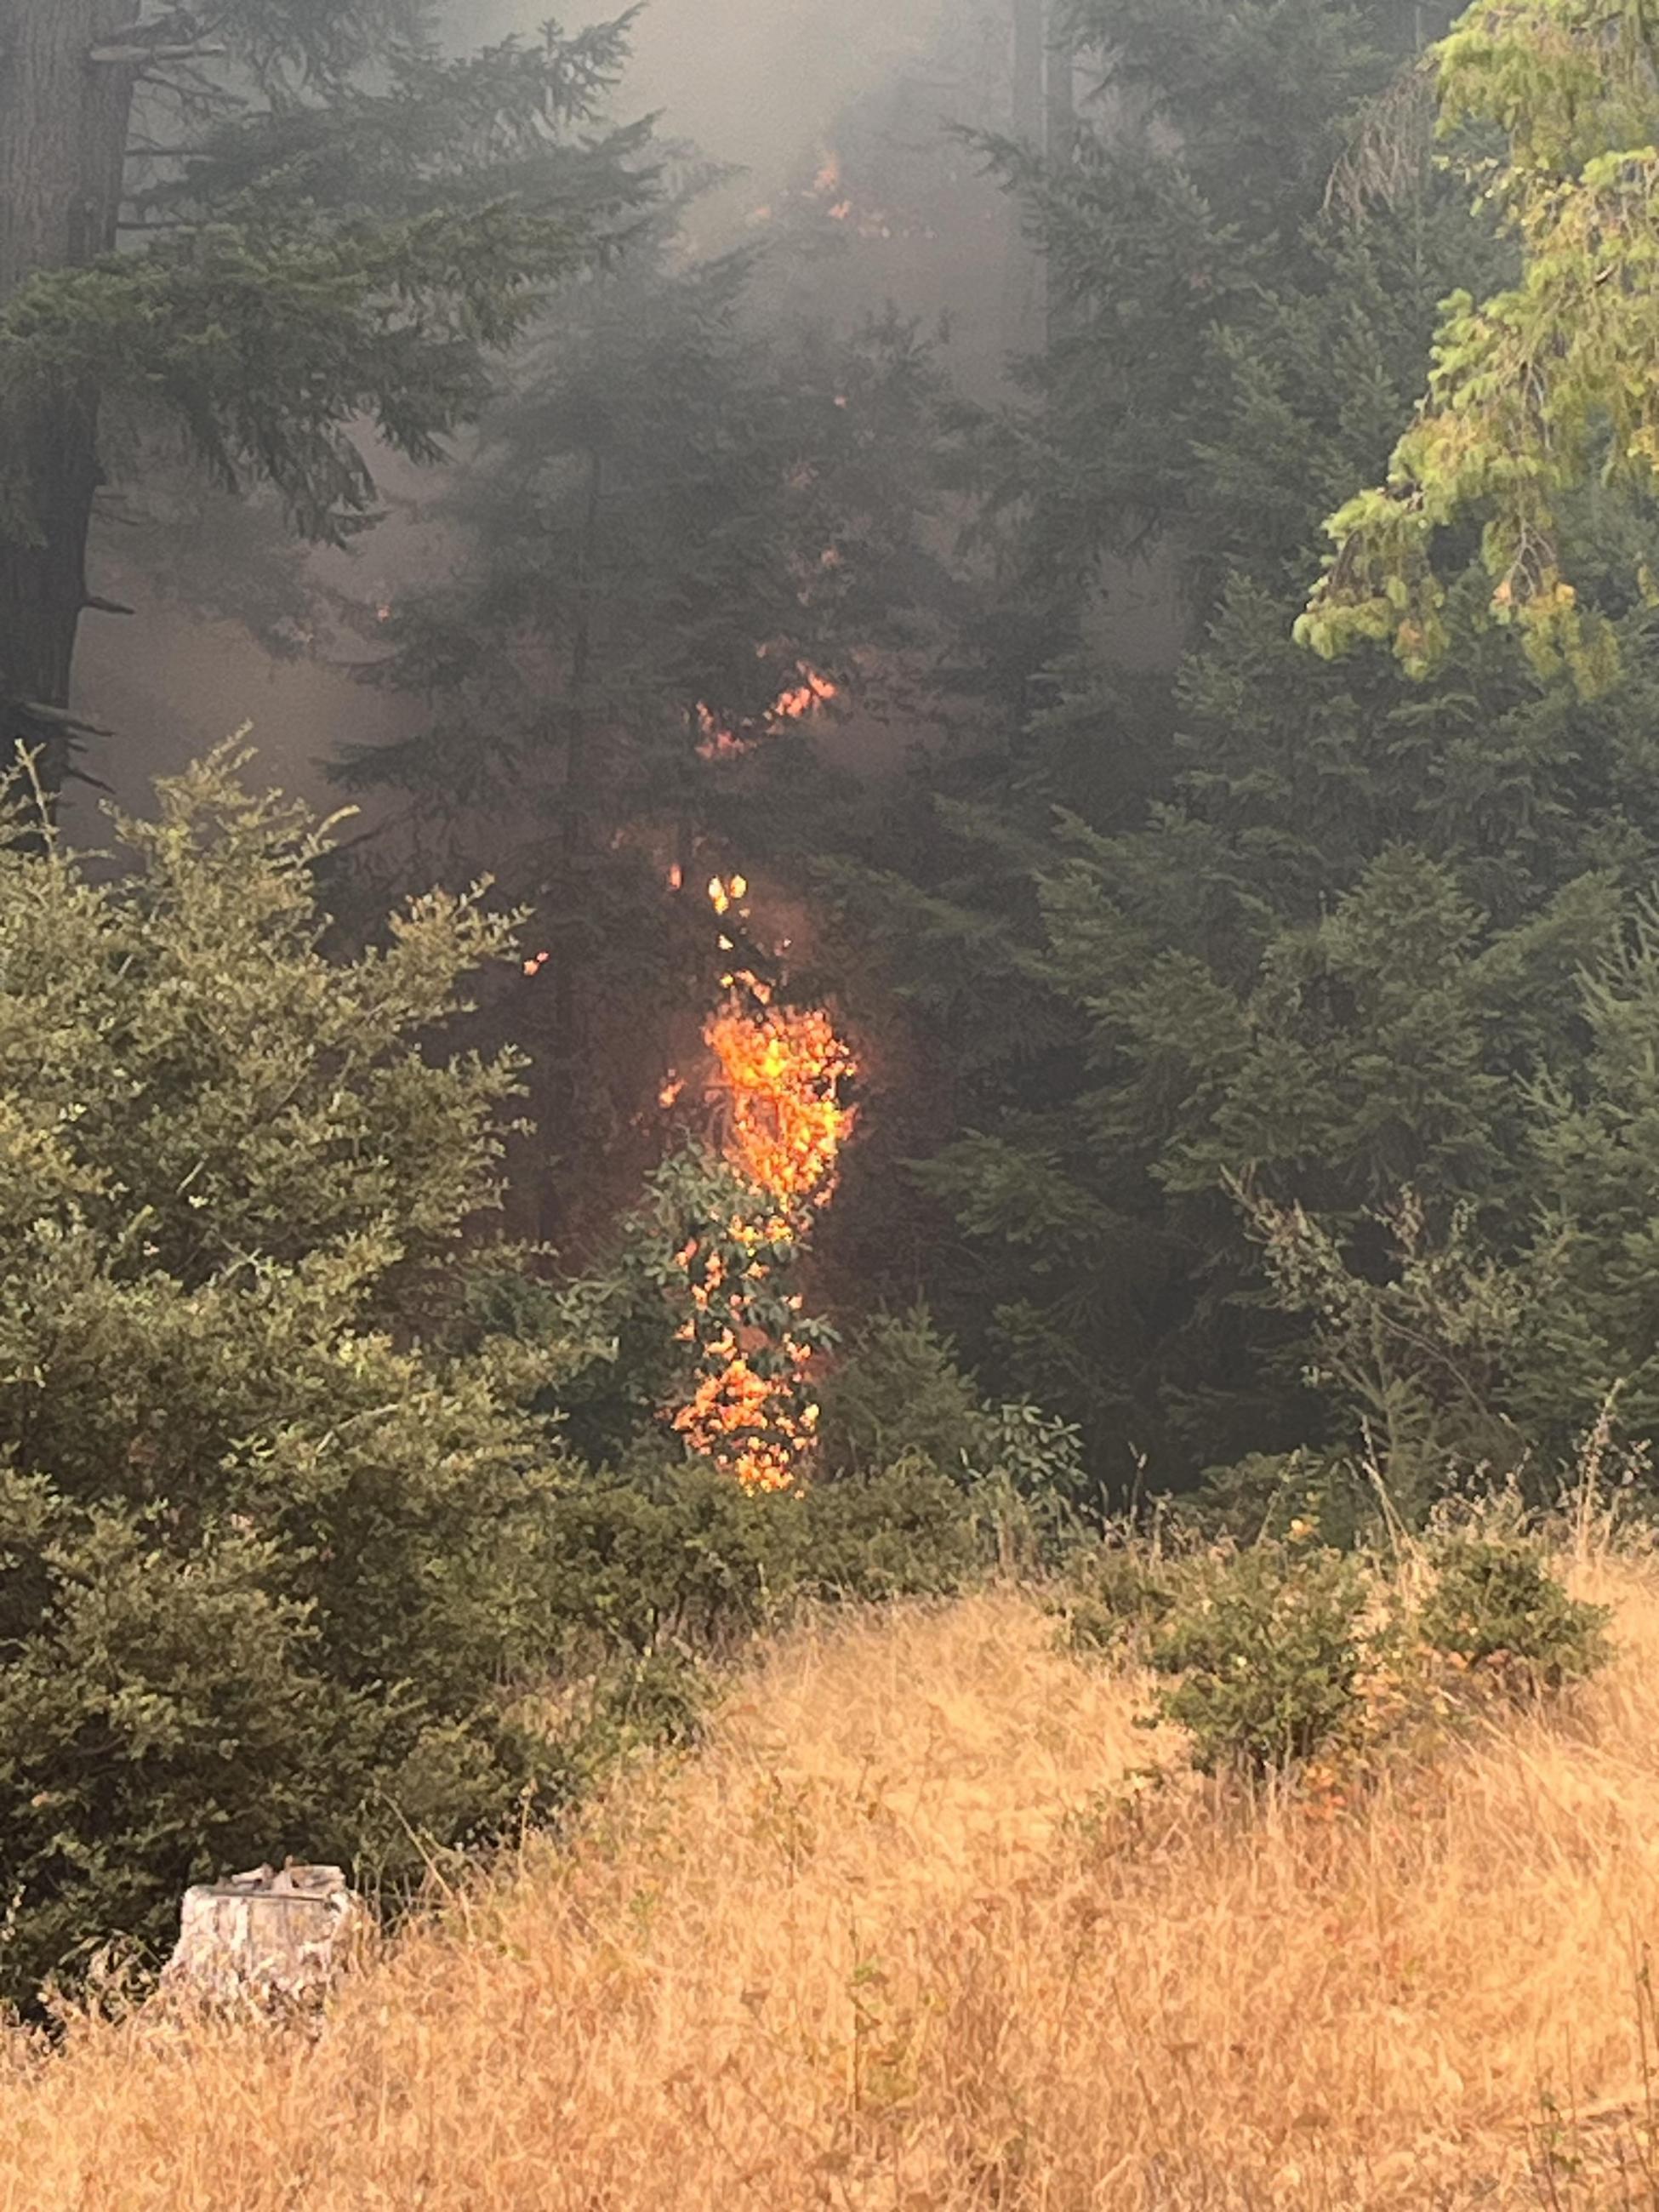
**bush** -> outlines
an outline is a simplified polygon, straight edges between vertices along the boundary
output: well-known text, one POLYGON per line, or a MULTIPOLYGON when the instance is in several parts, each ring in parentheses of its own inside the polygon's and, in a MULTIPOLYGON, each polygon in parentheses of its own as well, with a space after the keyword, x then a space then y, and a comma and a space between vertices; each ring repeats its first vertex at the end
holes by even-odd
POLYGON ((972 1495, 977 1516, 988 1525, 1005 1565, 1052 1561, 1097 1503, 1085 1469, 1079 1431, 1030 1403, 988 1405, 957 1362, 951 1343, 939 1334, 924 1308, 900 1315, 878 1314, 859 1328, 821 1393, 820 1455, 824 1467, 836 1475, 923 1460, 972 1495))
POLYGON ((675 1444, 665 1444, 658 1454, 641 1453, 617 1476, 573 1476, 561 1484, 551 1503, 549 1526, 554 1613, 580 1657, 582 1643, 643 1655, 675 1644, 714 1650, 765 1624, 798 1585, 801 1570, 803 1501, 787 1494, 753 1493, 703 1462, 684 1461, 675 1444))
POLYGON ((1366 1593, 1356 1565, 1335 1553, 1264 1543, 1227 1559, 1195 1563, 1149 1648, 1149 1661, 1157 1672, 1178 1678, 1158 1698, 1160 1713, 1189 1730, 1195 1764, 1204 1771, 1231 1770, 1259 1777, 1309 1758, 1341 1735, 1357 1716, 1356 1683, 1364 1658, 1359 1626, 1366 1593))
POLYGON ((1538 1546, 1521 1537, 1495 1539, 1466 1534, 1446 1540, 1437 1551, 1435 1586, 1419 1613, 1418 1633, 1431 1650, 1534 1688, 1553 1689, 1595 1671, 1607 1658, 1607 1609, 1574 1599, 1551 1571, 1538 1546))
POLYGON ((1334 1550, 1352 1550, 1376 1521, 1376 1499, 1351 1463, 1300 1449, 1281 1455, 1254 1454, 1227 1467, 1209 1469, 1191 1500, 1182 1502, 1182 1517, 1206 1539, 1249 1546, 1261 1540, 1285 1540, 1293 1528, 1306 1528, 1334 1550))
POLYGON ((1075 1651, 1128 1654, 1166 1620, 1178 1602, 1178 1571, 1154 1556, 1147 1547, 1133 1542, 1102 1544, 1076 1553, 1069 1563, 1060 1603, 1066 1644, 1075 1651))
POLYGON ((878 1601, 908 1595, 946 1595, 961 1588, 987 1565, 975 1520, 961 1489, 921 1455, 912 1453, 880 1472, 846 1476, 814 1485, 800 1501, 802 1574, 805 1586, 817 1595, 878 1601))
POLYGON ((430 1047, 471 971, 507 950, 509 928, 470 898, 429 897, 394 918, 385 945, 347 964, 324 959, 311 871, 323 845, 301 809, 249 797, 224 756, 161 787, 159 821, 118 825, 129 870, 120 878, 0 832, 0 1895, 11 1908, 0 1952, 0 1992, 21 2000, 81 1948, 122 1933, 158 1944, 187 1882, 284 1853, 418 1872, 421 1832, 452 1843, 495 1832, 545 1773, 542 1751, 508 1719, 505 1693, 544 1666, 557 1588, 547 1537, 556 1492, 544 1426, 518 1413, 483 1358, 435 1350, 461 1297, 466 1231, 495 1204, 501 1114, 516 1085, 510 1060, 444 1059, 430 1047))
POLYGON ((939 1471, 954 1476, 974 1462, 984 1435, 984 1412, 975 1387, 956 1363, 951 1344, 939 1334, 924 1308, 901 1314, 876 1314, 863 1322, 852 1336, 822 1392, 821 1455, 824 1467, 835 1474, 890 1466, 911 1454, 928 1461, 939 1471))

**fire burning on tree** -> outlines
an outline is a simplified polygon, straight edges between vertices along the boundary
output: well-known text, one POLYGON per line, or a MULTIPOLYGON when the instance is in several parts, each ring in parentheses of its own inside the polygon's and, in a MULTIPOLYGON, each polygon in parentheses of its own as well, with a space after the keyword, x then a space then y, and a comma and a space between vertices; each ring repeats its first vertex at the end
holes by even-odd
MULTIPOLYGON (((675 1256, 690 1285, 693 1314, 682 1334, 698 1350, 698 1376, 690 1397, 672 1415, 673 1425, 695 1448, 749 1488, 770 1492, 793 1486, 811 1449, 819 1413, 809 1393, 815 1330, 803 1320, 799 1294, 780 1299, 769 1286, 799 1256, 817 1216, 834 1194, 842 1152, 855 1126, 857 1109, 846 1100, 856 1061, 826 1011, 787 1006, 764 977, 745 967, 722 976, 725 997, 703 1030, 714 1068, 708 1092, 722 1158, 743 1196, 719 1235, 692 1237, 675 1256)), ((710 903, 721 923, 749 918, 745 878, 715 877, 708 887, 710 903)), ((678 1079, 671 1077, 663 1096, 678 1097, 678 1079)))
POLYGON ((742 753, 786 723, 802 720, 839 697, 839 686, 815 671, 803 667, 797 672, 798 680, 786 686, 757 722, 730 727, 705 703, 696 709, 700 738, 697 750, 705 761, 742 753))

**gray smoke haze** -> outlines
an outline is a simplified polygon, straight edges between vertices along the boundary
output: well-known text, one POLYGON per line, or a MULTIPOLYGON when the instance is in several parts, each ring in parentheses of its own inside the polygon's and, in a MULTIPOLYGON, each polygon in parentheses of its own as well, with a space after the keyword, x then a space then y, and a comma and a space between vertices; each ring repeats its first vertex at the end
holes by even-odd
MULTIPOLYGON (((905 138, 934 140, 939 116, 958 112, 954 87, 937 80, 940 32, 948 24, 951 46, 1000 52, 1008 21, 1008 0, 648 0, 634 30, 634 58, 615 103, 618 120, 658 112, 664 134, 744 174, 700 211, 693 234, 702 249, 719 249, 754 226, 757 211, 819 165, 850 105, 903 82, 931 88, 906 113, 905 138)), ((327 805, 333 799, 322 763, 343 742, 394 736, 418 719, 418 708, 369 692, 326 662, 276 660, 234 624, 208 623, 151 591, 131 566, 104 581, 139 607, 137 623, 88 620, 76 674, 81 710, 117 731, 93 763, 124 806, 148 811, 153 776, 173 772, 249 721, 262 777, 327 805)), ((948 313, 959 326, 999 295, 1001 222, 988 206, 965 263, 941 270, 933 248, 895 246, 871 274, 868 307, 896 296, 924 320, 948 313)), ((514 34, 533 36, 551 12, 567 31, 614 19, 621 4, 552 9, 547 0, 438 0, 439 27, 458 52, 514 34)), ((349 568, 331 557, 323 567, 334 586, 366 599, 410 580, 409 531, 396 520, 368 539, 349 568)), ((423 499, 438 487, 395 465, 386 473, 404 499, 423 499)))
MULTIPOLYGON (((661 111, 668 132, 693 140, 703 153, 720 161, 739 164, 750 173, 746 190, 765 194, 817 149, 844 106, 927 52, 945 12, 946 0, 649 0, 635 33, 635 62, 623 92, 627 112, 661 111)), ((471 43, 535 31, 550 12, 544 0, 450 0, 451 35, 471 43)), ((581 5, 562 17, 568 29, 612 19, 619 9, 581 5)))

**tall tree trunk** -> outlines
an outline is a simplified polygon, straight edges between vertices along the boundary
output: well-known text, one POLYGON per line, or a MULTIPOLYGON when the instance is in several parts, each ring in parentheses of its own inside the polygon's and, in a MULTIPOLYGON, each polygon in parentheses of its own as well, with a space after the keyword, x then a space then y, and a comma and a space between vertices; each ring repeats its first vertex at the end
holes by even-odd
MULTIPOLYGON (((95 49, 134 17, 136 0, 0 0, 0 309, 27 280, 45 271, 83 265, 114 248, 137 68, 91 58, 95 49)), ((0 461, 14 517, 0 532, 0 750, 9 760, 18 741, 40 750, 42 777, 50 792, 60 787, 69 763, 70 683, 76 632, 87 601, 86 547, 99 476, 97 392, 74 389, 7 404, 0 392, 0 461)))
MULTIPOLYGON (((1012 0, 1012 135, 1028 152, 1042 152, 1045 137, 1045 56, 1048 11, 1047 0, 1012 0)), ((1012 227, 1005 293, 1005 341, 1010 354, 1031 350, 1042 312, 1042 274, 1041 259, 1026 233, 1021 197, 1016 193, 1010 198, 1010 217, 1012 227)))

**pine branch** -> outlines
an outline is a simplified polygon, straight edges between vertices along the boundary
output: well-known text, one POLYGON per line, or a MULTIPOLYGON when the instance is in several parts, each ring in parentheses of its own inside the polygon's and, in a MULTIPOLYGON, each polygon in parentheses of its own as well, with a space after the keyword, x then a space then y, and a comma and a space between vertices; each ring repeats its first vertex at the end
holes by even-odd
POLYGON ((192 43, 188 45, 166 46, 149 44, 106 45, 89 49, 87 58, 89 64, 100 66, 144 68, 150 65, 227 57, 230 49, 222 44, 192 43))

